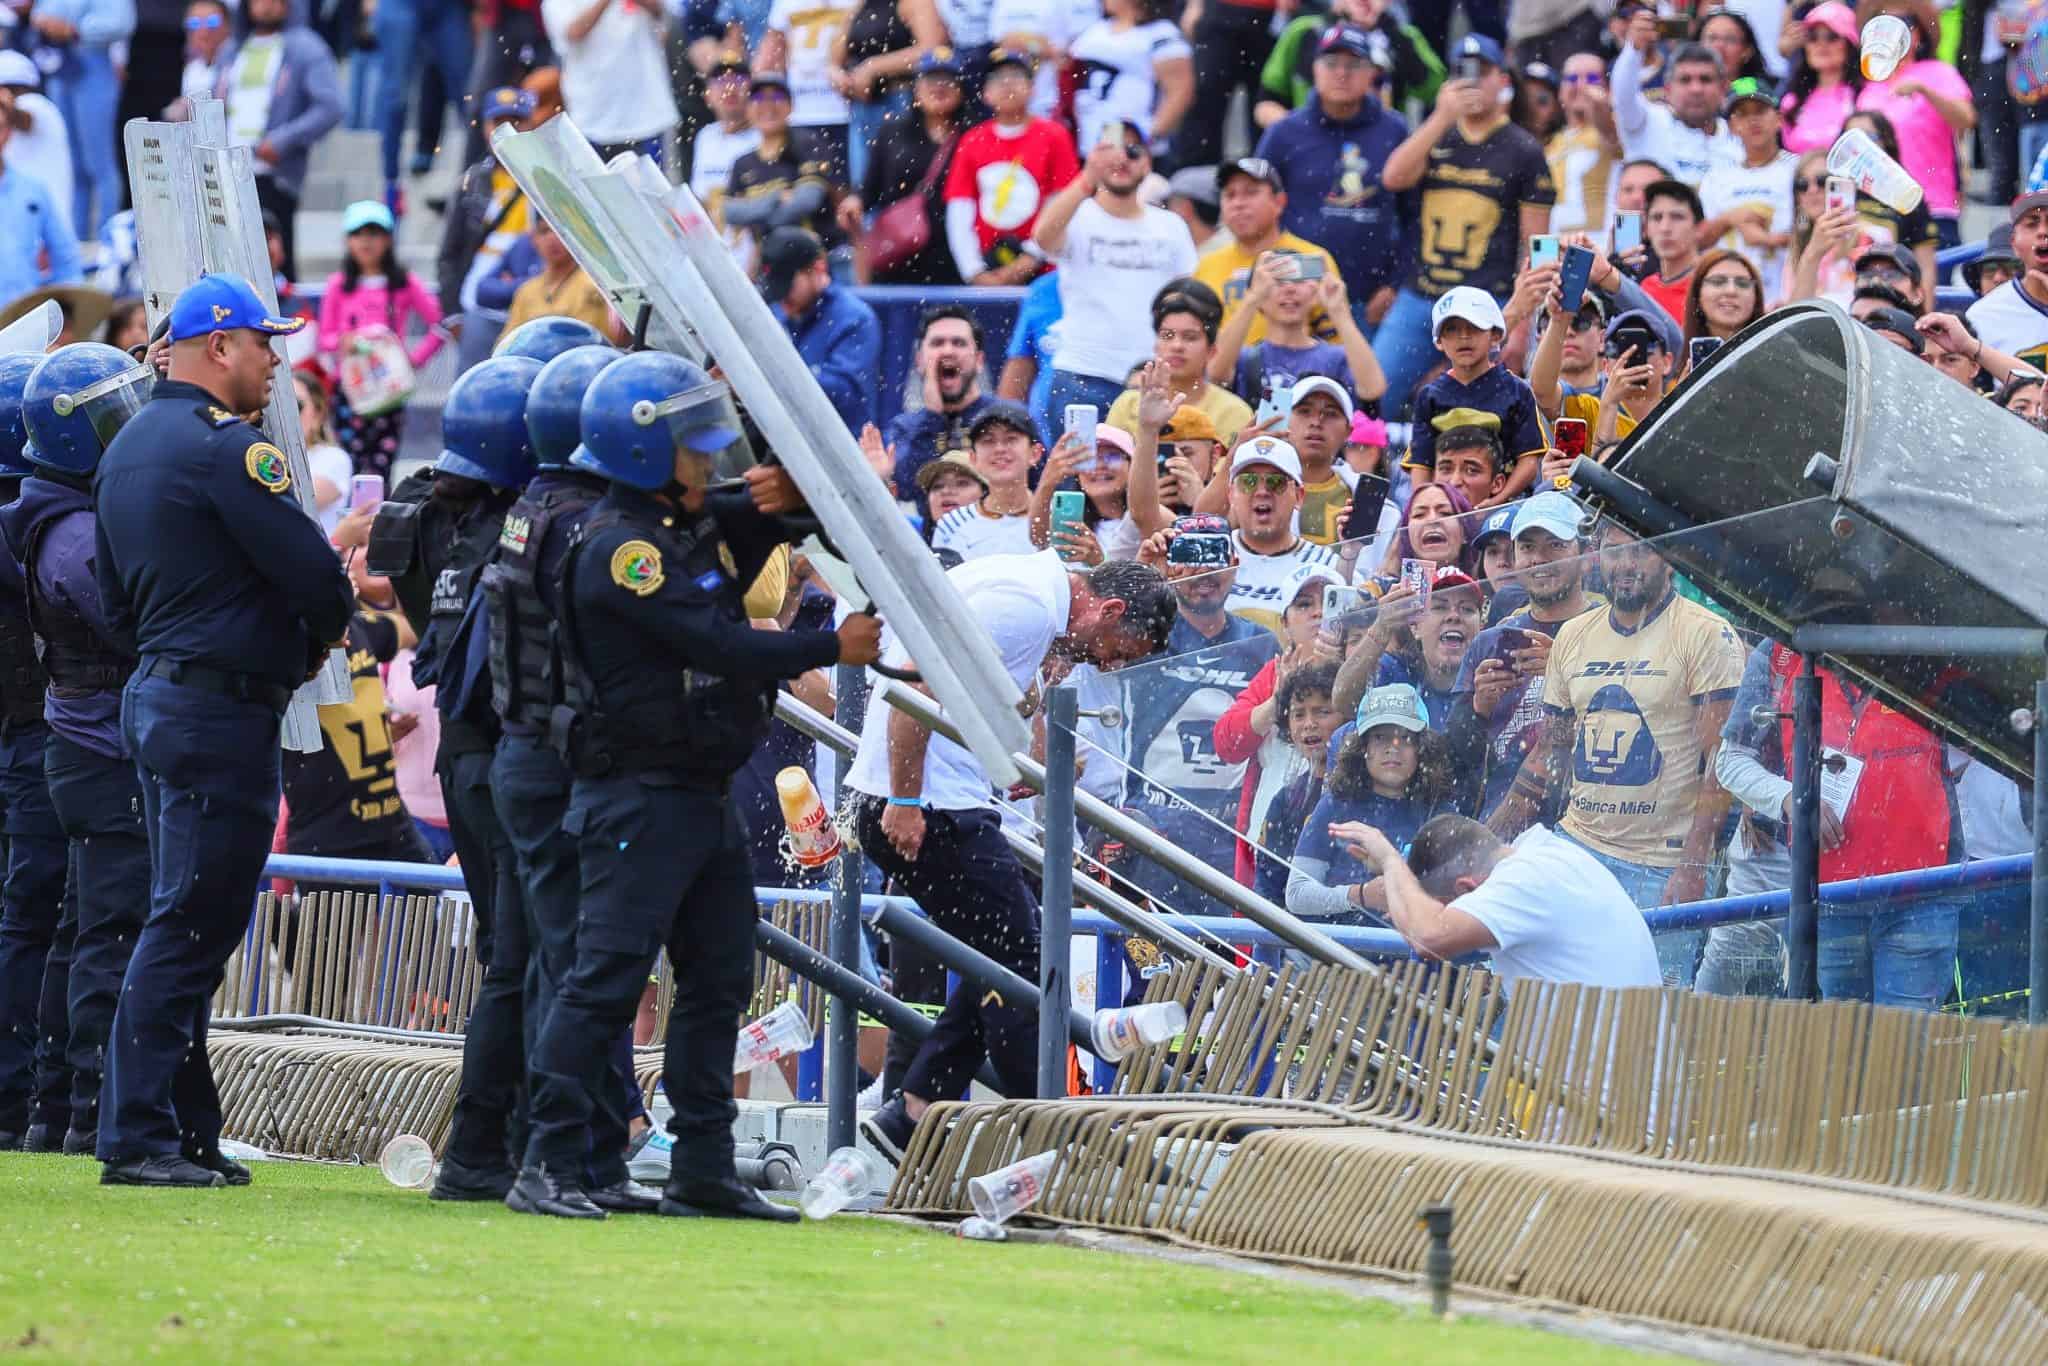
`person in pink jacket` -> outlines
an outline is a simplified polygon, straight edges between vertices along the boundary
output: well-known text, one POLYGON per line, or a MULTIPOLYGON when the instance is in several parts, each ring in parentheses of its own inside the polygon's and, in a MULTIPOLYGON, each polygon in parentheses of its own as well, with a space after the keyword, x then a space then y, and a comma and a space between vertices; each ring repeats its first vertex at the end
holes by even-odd
MULTIPOLYGON (((443 315, 433 292, 399 263, 393 237, 394 221, 388 208, 376 201, 357 201, 346 208, 343 222, 346 244, 343 268, 328 278, 319 314, 318 347, 324 363, 338 375, 340 355, 364 329, 384 327, 403 338, 416 321, 424 333, 407 351, 414 368, 422 365, 442 347, 446 337, 436 329, 443 315)), ((357 414, 344 393, 339 393, 333 419, 341 444, 349 453, 357 472, 388 476, 402 437, 404 407, 376 415, 357 414)))
POLYGON ((1841 132, 1844 120, 1854 111, 1863 86, 1860 64, 1860 32, 1853 10, 1841 0, 1828 0, 1807 13, 1803 20, 1804 42, 1781 99, 1782 141, 1787 150, 1799 153, 1830 147, 1841 132))

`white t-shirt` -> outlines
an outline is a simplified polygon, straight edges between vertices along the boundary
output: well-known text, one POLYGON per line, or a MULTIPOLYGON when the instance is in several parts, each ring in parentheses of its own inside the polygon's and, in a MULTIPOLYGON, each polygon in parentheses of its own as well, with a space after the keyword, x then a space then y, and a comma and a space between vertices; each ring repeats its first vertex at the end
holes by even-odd
POLYGON ((56 105, 46 97, 33 91, 25 91, 16 97, 17 110, 30 116, 32 127, 26 131, 16 130, 6 142, 4 163, 8 171, 17 172, 41 182, 51 195, 51 199, 68 213, 73 186, 73 165, 66 121, 56 105))
POLYGON ((934 529, 932 541, 934 549, 952 549, 968 561, 996 555, 1030 555, 1037 551, 1030 538, 1030 517, 1028 513, 999 516, 987 515, 978 503, 954 509, 943 517, 934 529))
POLYGON ((660 135, 678 123, 657 10, 648 9, 638 0, 613 0, 581 42, 570 42, 566 31, 589 7, 589 0, 542 0, 541 19, 559 60, 561 89, 565 107, 582 133, 594 144, 606 145, 636 142, 660 135))
POLYGON ((235 145, 253 146, 261 142, 268 127, 268 115, 279 65, 282 61, 282 36, 274 34, 266 36, 250 36, 244 40, 227 75, 225 88, 228 129, 235 145))
POLYGON ((1075 94, 1075 111, 1083 153, 1095 146, 1105 123, 1114 119, 1138 119, 1149 129, 1158 91, 1153 68, 1158 61, 1190 57, 1192 50, 1175 23, 1162 19, 1120 31, 1104 18, 1084 29, 1074 41, 1069 56, 1081 65, 1082 83, 1075 94))
MULTIPOLYGON (((1022 556, 989 556, 950 570, 949 580, 962 597, 969 615, 986 630, 1010 677, 1020 689, 1030 689, 1054 641, 1065 631, 1072 610, 1070 571, 1051 550, 1022 556)), ((939 810, 977 809, 992 806, 991 785, 986 771, 970 751, 935 733, 927 749, 922 793, 924 805, 939 810)), ((887 730, 895 708, 879 697, 870 701, 854 762, 846 777, 846 786, 865 795, 890 796, 887 730)), ((882 641, 884 662, 899 667, 909 663, 908 653, 885 624, 882 641)))
POLYGON ((2048 307, 2037 303, 2021 289, 2019 279, 2014 279, 1999 285, 1969 307, 1965 316, 1986 346, 2020 357, 2039 367, 2048 351, 2048 307))
MULTIPOLYGON (((988 30, 998 43, 1008 38, 1034 37, 1064 52, 1077 35, 1100 17, 1100 5, 1094 0, 996 0, 989 12, 988 30)), ((1038 64, 1029 109, 1037 117, 1054 117, 1060 101, 1059 77, 1062 63, 1045 59, 1038 64)))
MULTIPOLYGON (((1759 168, 1736 162, 1717 163, 1698 187, 1706 217, 1713 218, 1739 205, 1752 204, 1769 207, 1771 214, 1768 227, 1772 233, 1790 233, 1794 224, 1794 173, 1800 157, 1782 149, 1774 160, 1759 168)), ((1738 231, 1730 229, 1715 245, 1737 252, 1756 265, 1761 273, 1766 305, 1783 297, 1784 272, 1790 248, 1766 249, 1749 246, 1738 231)))
POLYGON ((1116 218, 1092 198, 1080 204, 1068 227, 1064 243, 1054 257, 1060 268, 1057 278, 1063 314, 1053 365, 1057 369, 1122 383, 1134 366, 1150 358, 1155 340, 1147 311, 1151 300, 1168 281, 1192 274, 1198 259, 1187 226, 1178 216, 1162 208, 1146 206, 1137 218, 1116 218))
POLYGON ((2014 781, 1972 757, 1966 751, 1952 745, 1945 747, 1951 773, 1962 767, 1954 780, 1957 804, 1961 819, 1965 857, 1972 861, 2032 853, 2035 839, 2027 826, 2022 804, 2029 799, 2014 781))
POLYGON ((1127 513, 1117 519, 1098 522, 1093 530, 1105 561, 1135 560, 1144 539, 1127 513))
POLYGON ((1716 163, 1742 160, 1742 147, 1723 118, 1715 118, 1711 131, 1703 131, 1681 122, 1665 104, 1647 102, 1640 90, 1642 58, 1633 46, 1626 46, 1616 58, 1611 76, 1614 113, 1625 159, 1651 159, 1672 172, 1675 178, 1697 188, 1716 163))
POLYGON ((324 480, 336 489, 333 499, 318 504, 317 515, 324 531, 331 533, 345 514, 354 470, 352 460, 345 450, 333 444, 318 444, 306 449, 310 472, 316 480, 324 480))
POLYGON ((1663 982, 1655 950, 1643 916, 1614 877, 1591 853, 1540 825, 1524 831, 1482 885, 1448 903, 1481 922, 1494 937, 1493 970, 1511 983, 1522 978, 1580 983, 1607 988, 1658 986, 1663 982))
POLYGON ((797 127, 845 125, 849 118, 847 101, 833 89, 829 76, 833 44, 849 25, 855 7, 820 4, 813 0, 774 0, 768 19, 768 29, 785 35, 787 55, 785 72, 791 95, 790 125, 797 127))
MULTIPOLYGON (((732 167, 741 156, 760 147, 760 131, 749 126, 730 132, 714 121, 700 129, 695 137, 690 188, 716 221, 722 222, 722 203, 728 188, 732 167)), ((726 227, 723 234, 742 269, 751 274, 754 266, 755 246, 753 234, 742 229, 726 227)))
POLYGON ((1341 575, 1343 571, 1333 548, 1300 539, 1290 551, 1269 555, 1251 551, 1244 543, 1242 533, 1234 530, 1232 536, 1239 559, 1233 584, 1225 604, 1228 612, 1279 633, 1282 627, 1282 614, 1299 586, 1295 571, 1305 565, 1322 565, 1341 575))

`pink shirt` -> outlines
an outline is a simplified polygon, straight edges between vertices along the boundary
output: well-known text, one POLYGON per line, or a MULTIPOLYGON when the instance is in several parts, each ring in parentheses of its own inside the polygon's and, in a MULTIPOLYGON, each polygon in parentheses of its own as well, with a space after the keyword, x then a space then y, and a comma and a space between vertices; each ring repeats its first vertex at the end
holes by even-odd
MULTIPOLYGON (((1854 108, 1855 89, 1845 83, 1837 86, 1813 90, 1797 111, 1783 126, 1782 141, 1787 149, 1800 154, 1829 147, 1840 134, 1843 124, 1854 108)), ((1789 96, 1781 107, 1790 107, 1789 96)))
POLYGON ((344 275, 338 271, 327 279, 319 314, 318 347, 322 355, 334 355, 347 335, 370 326, 386 326, 403 338, 410 320, 417 319, 428 332, 412 347, 409 357, 416 369, 435 354, 446 339, 431 330, 443 317, 436 297, 422 284, 420 275, 409 272, 406 285, 394 294, 382 284, 360 283, 354 291, 344 291, 344 275))
POLYGON ((414 652, 410 649, 401 650, 386 668, 385 681, 387 703, 392 712, 418 715, 420 724, 408 734, 394 743, 395 776, 400 797, 409 815, 442 828, 448 824, 442 791, 434 770, 440 735, 439 717, 435 704, 435 688, 417 689, 410 676, 414 652))
POLYGON ((1910 80, 1950 100, 1972 101, 1968 85, 1952 66, 1937 60, 1920 60, 1901 67, 1887 82, 1867 84, 1856 102, 1858 110, 1875 110, 1888 116, 1899 138, 1902 165, 1922 187, 1930 215, 1953 218, 1959 214, 1958 174, 1955 132, 1931 102, 1917 93, 1903 100, 1892 97, 1890 88, 1910 80))

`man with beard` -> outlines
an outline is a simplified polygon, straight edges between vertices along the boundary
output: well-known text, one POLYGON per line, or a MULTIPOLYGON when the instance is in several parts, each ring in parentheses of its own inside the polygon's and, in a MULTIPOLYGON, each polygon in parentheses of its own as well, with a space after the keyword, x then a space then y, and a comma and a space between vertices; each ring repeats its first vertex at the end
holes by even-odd
POLYGON ((1062 320, 1053 356, 1054 377, 1048 410, 1059 415, 1069 403, 1092 403, 1105 413, 1117 399, 1131 370, 1148 358, 1153 343, 1140 316, 1133 318, 1132 301, 1153 299, 1168 282, 1193 273, 1198 254, 1184 222, 1170 211, 1144 204, 1137 194, 1152 166, 1146 130, 1124 121, 1105 124, 1099 143, 1089 150, 1080 175, 1044 205, 1032 240, 1060 267, 1058 275, 1062 320))
MULTIPOLYGON (((1125 683, 1130 770, 1123 804, 1176 846, 1222 872, 1234 871, 1236 818, 1247 761, 1227 762, 1217 753, 1214 726, 1280 648, 1274 633, 1225 610, 1232 593, 1236 552, 1226 522, 1212 515, 1181 518, 1146 542, 1139 561, 1160 566, 1171 585, 1179 608, 1162 661, 1132 673, 1125 683), (1215 553, 1175 556, 1171 548, 1182 537, 1205 539, 1215 553)), ((1227 910, 1156 864, 1140 860, 1130 876, 1153 899, 1185 914, 1228 914, 1227 910)))
MULTIPOLYGON (((1480 813, 1488 816, 1499 805, 1543 726, 1542 679, 1555 636, 1563 625, 1603 600, 1585 590, 1580 507, 1563 493, 1545 489, 1515 509, 1510 529, 1515 561, 1514 580, 1528 592, 1529 604, 1479 635, 1467 655, 1457 683, 1446 732, 1461 775, 1482 774, 1483 790, 1480 813)), ((1536 817, 1541 824, 1555 824, 1561 792, 1536 817)))
POLYGON ((944 305, 926 311, 920 319, 915 368, 922 381, 922 406, 899 414, 890 422, 884 439, 895 460, 894 492, 900 500, 917 503, 922 515, 926 501, 916 479, 921 470, 943 452, 969 448, 969 431, 991 399, 982 391, 983 335, 980 325, 963 307, 944 305))
MULTIPOLYGON (((1603 530, 1601 550, 1611 605, 1570 620, 1557 634, 1546 665, 1543 699, 1548 721, 1488 824, 1505 840, 1531 826, 1571 786, 1559 832, 1583 846, 1614 874, 1640 908, 1701 900, 1730 798, 1714 775, 1715 750, 1743 669, 1744 651, 1729 625, 1706 609, 1675 594, 1672 569, 1651 548, 1610 522, 1603 530)), ((1706 932, 1684 929, 1658 936, 1658 954, 1666 982, 1690 988, 1706 932)))
POLYGON ((1308 541, 1297 531, 1297 515, 1303 503, 1303 470, 1300 455, 1289 442, 1263 435, 1241 444, 1231 462, 1228 479, 1228 509, 1237 569, 1225 604, 1227 611, 1278 634, 1282 626, 1281 615, 1292 596, 1297 570, 1308 565, 1322 565, 1342 575, 1333 548, 1308 541))

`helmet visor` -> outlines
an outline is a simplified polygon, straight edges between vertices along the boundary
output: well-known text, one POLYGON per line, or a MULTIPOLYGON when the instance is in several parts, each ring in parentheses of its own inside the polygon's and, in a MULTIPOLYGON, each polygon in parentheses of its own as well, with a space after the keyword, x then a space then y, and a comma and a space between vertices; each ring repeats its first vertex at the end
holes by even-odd
POLYGON ((126 423, 148 401, 157 378, 155 368, 139 363, 77 391, 57 394, 52 401, 52 409, 60 418, 82 413, 91 426, 103 451, 126 423))
POLYGON ((678 392, 663 400, 642 400, 634 405, 630 416, 641 427, 663 425, 673 446, 700 454, 710 462, 713 480, 733 479, 756 462, 727 384, 717 381, 678 392))

